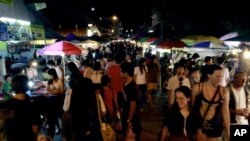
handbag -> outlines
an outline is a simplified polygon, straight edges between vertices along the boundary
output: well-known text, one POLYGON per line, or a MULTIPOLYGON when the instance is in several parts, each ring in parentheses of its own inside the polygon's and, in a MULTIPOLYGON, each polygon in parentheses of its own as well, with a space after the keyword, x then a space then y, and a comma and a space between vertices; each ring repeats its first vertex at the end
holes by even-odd
POLYGON ((115 141, 116 139, 116 135, 115 137, 116 134, 112 127, 107 123, 103 122, 102 124, 101 122, 101 133, 103 140, 104 141, 115 141))
POLYGON ((135 135, 132 130, 132 128, 129 128, 126 134, 125 141, 135 141, 135 135))
POLYGON ((120 132, 122 131, 122 123, 121 118, 117 117, 115 118, 117 119, 115 119, 113 127, 115 131, 120 132))
MULTIPOLYGON (((102 137, 103 141, 115 141, 116 139, 116 134, 112 127, 107 123, 106 123, 105 119, 104 122, 101 117, 101 107, 102 108, 105 108, 101 106, 103 106, 103 102, 102 104, 103 101, 100 96, 100 94, 99 94, 97 95, 96 96, 97 104, 98 116, 101 127, 100 130, 102 137)), ((105 109, 102 109, 103 110, 105 109)))

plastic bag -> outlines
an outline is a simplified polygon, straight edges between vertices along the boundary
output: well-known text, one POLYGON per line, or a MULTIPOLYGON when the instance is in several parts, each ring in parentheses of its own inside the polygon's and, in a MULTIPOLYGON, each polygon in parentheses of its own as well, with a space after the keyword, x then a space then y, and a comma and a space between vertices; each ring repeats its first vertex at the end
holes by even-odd
POLYGON ((101 124, 102 128, 101 126, 101 132, 103 140, 104 141, 115 141, 116 140, 116 136, 115 132, 112 128, 108 123, 103 123, 101 124))
POLYGON ((126 134, 125 141, 135 141, 135 135, 132 130, 133 129, 129 128, 126 134))

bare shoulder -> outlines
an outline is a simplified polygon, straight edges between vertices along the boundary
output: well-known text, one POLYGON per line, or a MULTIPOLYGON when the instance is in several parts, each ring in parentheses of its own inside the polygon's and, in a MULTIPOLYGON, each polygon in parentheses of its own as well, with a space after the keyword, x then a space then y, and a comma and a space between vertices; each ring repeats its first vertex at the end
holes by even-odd
POLYGON ((63 67, 59 66, 58 65, 58 69, 62 71, 63 71, 63 67))
POLYGON ((220 89, 220 93, 223 99, 228 98, 229 94, 228 89, 225 87, 221 87, 220 89))
POLYGON ((199 92, 200 86, 202 84, 199 83, 197 83, 193 85, 192 90, 194 92, 199 92))

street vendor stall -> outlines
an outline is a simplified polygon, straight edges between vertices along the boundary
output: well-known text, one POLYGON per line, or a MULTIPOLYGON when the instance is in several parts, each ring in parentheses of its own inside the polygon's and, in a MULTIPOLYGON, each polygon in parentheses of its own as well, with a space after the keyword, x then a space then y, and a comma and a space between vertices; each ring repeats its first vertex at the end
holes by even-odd
POLYGON ((67 55, 81 55, 85 50, 82 48, 76 45, 66 41, 59 41, 61 42, 57 42, 53 44, 46 46, 42 49, 38 51, 38 54, 41 55, 52 55, 52 56, 56 55, 60 55, 63 59, 62 58, 62 63, 64 71, 65 71, 65 67, 64 56, 67 55))

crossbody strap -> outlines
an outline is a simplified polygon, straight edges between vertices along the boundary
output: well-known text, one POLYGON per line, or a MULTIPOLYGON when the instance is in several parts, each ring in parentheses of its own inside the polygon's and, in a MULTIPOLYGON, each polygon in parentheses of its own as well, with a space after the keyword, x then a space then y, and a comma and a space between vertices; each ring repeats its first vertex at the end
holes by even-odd
POLYGON ((99 96, 96 94, 96 100, 97 106, 98 118, 101 125, 102 122, 101 116, 100 103, 99 96))
POLYGON ((246 108, 250 108, 248 107, 248 103, 249 99, 248 101, 249 97, 249 92, 247 88, 245 87, 244 86, 244 90, 246 98, 246 108))
POLYGON ((209 104, 204 114, 203 119, 204 120, 211 106, 213 101, 214 101, 215 98, 217 93, 219 92, 220 88, 220 86, 218 86, 217 89, 214 94, 212 98, 209 102, 209 104))

